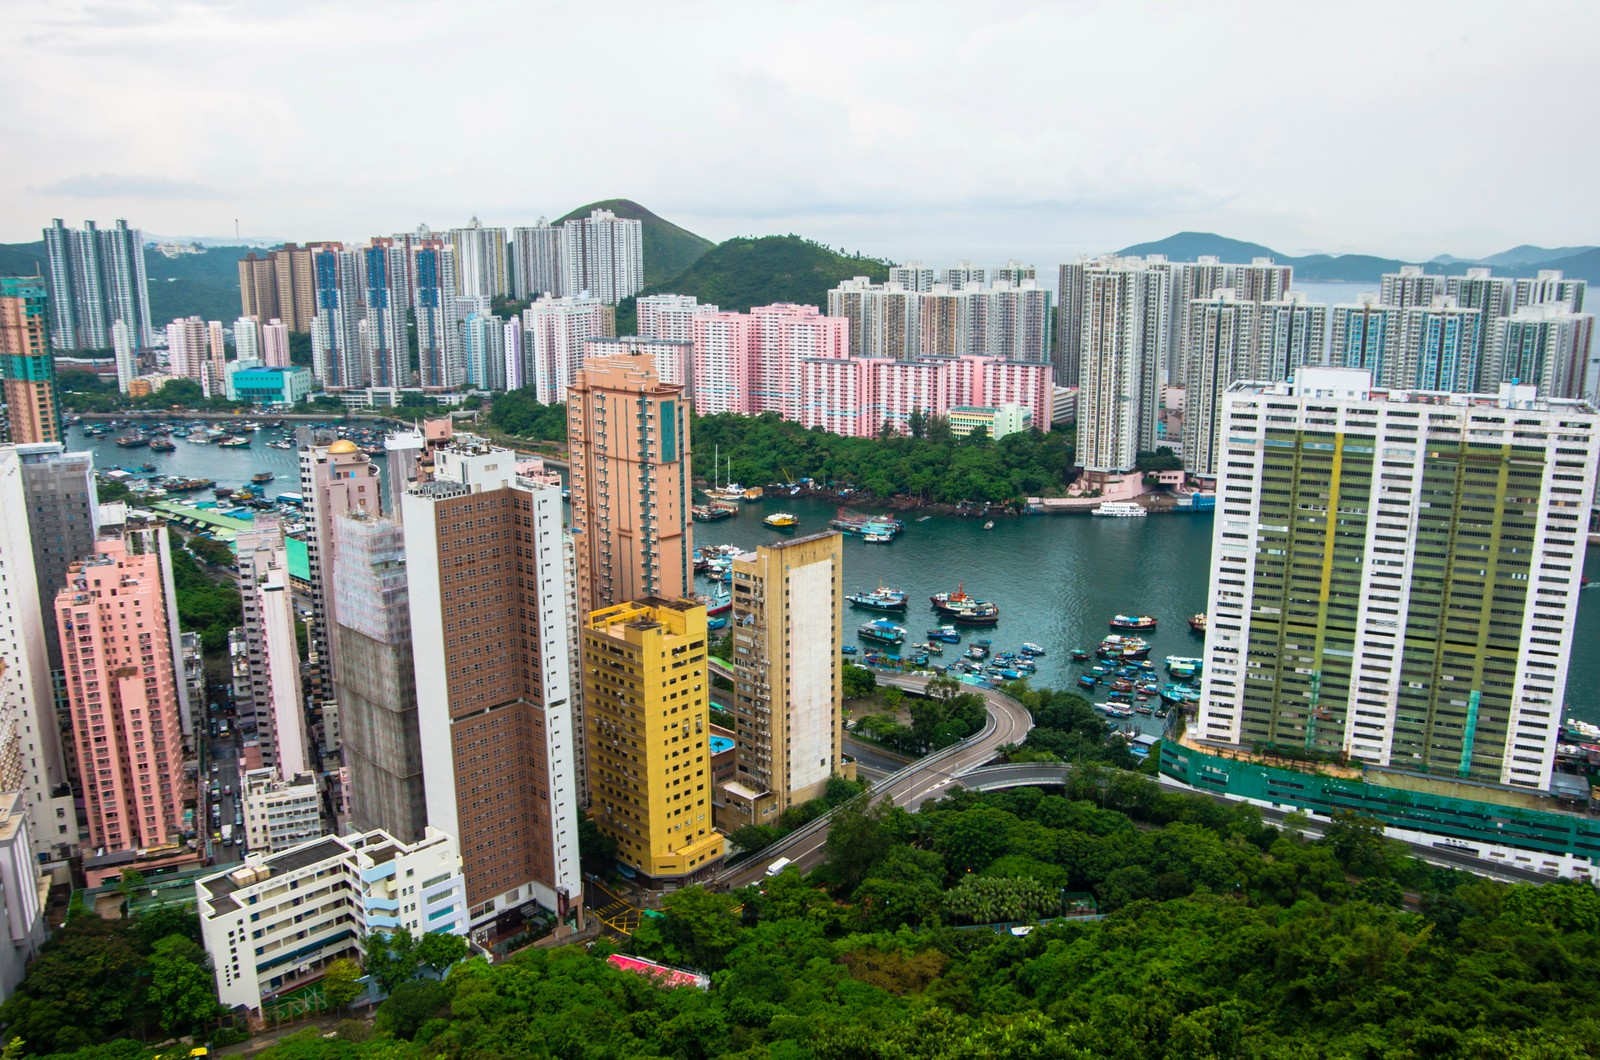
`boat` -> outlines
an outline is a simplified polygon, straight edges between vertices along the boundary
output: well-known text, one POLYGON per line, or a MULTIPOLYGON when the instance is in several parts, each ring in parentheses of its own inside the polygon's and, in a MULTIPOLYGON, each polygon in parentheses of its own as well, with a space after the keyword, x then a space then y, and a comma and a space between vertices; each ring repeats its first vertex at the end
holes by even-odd
POLYGON ((1200 699, 1200 691, 1175 683, 1171 683, 1160 686, 1157 692, 1163 701, 1176 705, 1181 705, 1196 702, 1200 699))
POLYGON ((941 641, 947 643, 959 643, 961 636, 960 632, 950 625, 945 625, 937 628, 928 630, 926 635, 932 640, 941 641))
POLYGON ((945 613, 956 625, 985 626, 997 625, 999 620, 999 609, 997 605, 983 603, 956 611, 945 613))
POLYGON ((840 650, 842 655, 853 656, 857 654, 859 650, 856 645, 843 645, 840 650))
POLYGON ((889 644, 898 645, 904 641, 906 630, 887 619, 877 619, 858 628, 857 635, 863 639, 889 644))
POLYGON ((151 440, 141 434, 128 434, 117 437, 113 443, 120 448, 130 449, 148 446, 151 440))
POLYGON ((1024 642, 1021 646, 1021 651, 1033 655, 1042 656, 1046 654, 1046 649, 1038 645, 1031 642, 1024 642))
POLYGON ((907 595, 904 591, 880 587, 876 590, 869 592, 858 592, 847 597, 847 601, 853 606, 871 610, 905 612, 908 604, 907 595))
POLYGON ((764 495, 764 487, 756 486, 748 488, 744 489, 741 494, 742 499, 746 501, 754 501, 762 499, 764 495))
POLYGON ((273 481, 275 478, 275 473, 268 471, 255 473, 251 478, 251 482, 261 484, 273 481))
POLYGON ((1192 632, 1203 636, 1206 632, 1208 619, 1206 613, 1198 613, 1188 618, 1188 623, 1192 632))
POLYGON ((958 589, 952 592, 939 592, 930 596, 930 602, 935 611, 950 614, 976 606, 994 606, 985 601, 978 600, 964 592, 964 583, 958 583, 958 589))
POLYGON ((1139 504, 1131 502, 1104 502, 1091 511, 1094 516, 1127 517, 1143 517, 1148 514, 1147 510, 1139 504))
POLYGON ((1154 631, 1157 627, 1157 620, 1153 617, 1145 615, 1130 615, 1118 614, 1109 621, 1109 625, 1112 630, 1137 631, 1154 631))
POLYGON ((249 447, 251 444, 251 439, 245 436, 229 435, 218 440, 216 443, 219 447, 230 448, 238 448, 249 447))
POLYGON ((931 515, 925 515, 914 520, 919 523, 927 521, 932 518, 931 515))
POLYGON ((293 448, 293 443, 285 439, 279 439, 267 443, 268 448, 283 450, 288 450, 293 448))
POLYGON ((991 530, 994 528, 995 524, 993 520, 990 520, 985 523, 982 528, 984 530, 991 530))
POLYGON ((922 652, 937 655, 943 655, 943 645, 937 641, 930 641, 930 642, 916 645, 913 647, 922 652))
POLYGON ((1165 661, 1169 674, 1176 678, 1185 679, 1191 678, 1199 674, 1203 667, 1203 660, 1198 658, 1168 656, 1165 661))
POLYGON ((1141 638, 1111 635, 1101 642, 1096 652, 1098 657, 1132 660, 1147 656, 1150 650, 1150 644, 1141 638))
POLYGON ((704 522, 712 522, 736 516, 740 513, 739 505, 724 501, 712 501, 704 505, 695 505, 691 507, 691 515, 694 520, 704 522))
POLYGON ((1070 652, 1070 656, 1073 661, 1080 662, 1085 662, 1090 659, 1091 653, 1085 649, 1079 648, 1073 648, 1070 652))
POLYGON ((169 478, 163 482, 163 487, 168 493, 189 492, 215 487, 215 480, 200 478, 169 478))
POLYGON ((197 427, 185 436, 185 441, 195 444, 210 444, 212 440, 210 433, 205 427, 197 427))
POLYGON ((894 540, 892 535, 881 533, 870 533, 863 535, 862 540, 866 543, 890 543, 894 540))
POLYGON ((788 512, 778 512, 767 516, 762 520, 767 526, 776 529, 792 529, 798 525, 799 520, 797 516, 788 512))
POLYGON ((904 529, 904 523, 887 515, 880 516, 868 515, 852 511, 847 508, 839 508, 829 523, 829 527, 854 536, 879 535, 887 535, 892 538, 904 529))
POLYGON ((1080 686, 1090 688, 1094 688, 1098 683, 1098 679, 1092 675, 1088 674, 1081 674, 1077 679, 1080 686))
POLYGON ((150 449, 154 452, 173 452, 177 448, 174 442, 167 436, 158 436, 150 439, 148 444, 150 449))

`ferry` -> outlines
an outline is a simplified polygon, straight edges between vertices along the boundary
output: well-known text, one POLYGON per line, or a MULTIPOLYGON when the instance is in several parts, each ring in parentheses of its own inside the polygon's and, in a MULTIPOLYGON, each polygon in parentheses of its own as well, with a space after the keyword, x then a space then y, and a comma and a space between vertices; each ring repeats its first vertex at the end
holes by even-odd
POLYGON ((1188 618, 1188 623, 1192 632, 1203 636, 1207 630, 1208 616, 1204 613, 1198 613, 1188 618))
POLYGON ((1146 615, 1131 615, 1117 614, 1110 620, 1109 625, 1112 630, 1135 631, 1154 631, 1157 627, 1157 621, 1154 617, 1146 615))
POLYGON ((762 520, 768 527, 785 530, 795 528, 798 524, 799 520, 797 516, 788 512, 778 512, 767 516, 762 520))
POLYGON ((853 606, 871 610, 904 612, 908 605, 907 595, 904 591, 880 587, 876 590, 869 592, 858 592, 847 597, 847 601, 853 606))
POLYGON ((1094 516, 1126 517, 1145 517, 1148 513, 1144 507, 1136 503, 1130 502, 1104 502, 1091 511, 1094 516))
POLYGON ((168 436, 160 436, 150 439, 149 444, 150 449, 154 452, 172 452, 176 450, 176 445, 168 436))
POLYGON ((904 641, 906 634, 906 630, 887 619, 877 619, 858 628, 857 635, 863 639, 887 644, 898 645, 904 641))
POLYGON ((270 471, 257 472, 252 476, 250 481, 253 483, 262 484, 275 480, 275 474, 270 471))

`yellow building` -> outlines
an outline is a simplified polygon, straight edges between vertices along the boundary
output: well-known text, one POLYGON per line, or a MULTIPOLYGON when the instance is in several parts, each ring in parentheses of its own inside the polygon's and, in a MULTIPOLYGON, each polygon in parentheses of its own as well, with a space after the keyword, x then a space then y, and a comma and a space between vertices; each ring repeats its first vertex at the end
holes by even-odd
POLYGON ((707 618, 704 606, 693 601, 649 598, 590 612, 583 629, 583 704, 591 814, 600 830, 618 841, 618 860, 653 880, 687 877, 700 872, 723 857, 723 837, 713 830, 710 748, 707 618))
POLYGON ((719 786, 716 825, 730 834, 746 824, 772 825, 785 809, 824 795, 830 778, 836 775, 854 779, 854 762, 844 762, 842 739, 842 663, 839 649, 843 635, 842 536, 831 531, 760 547, 755 553, 735 558, 732 564, 732 661, 735 673, 736 769, 732 780, 719 786))

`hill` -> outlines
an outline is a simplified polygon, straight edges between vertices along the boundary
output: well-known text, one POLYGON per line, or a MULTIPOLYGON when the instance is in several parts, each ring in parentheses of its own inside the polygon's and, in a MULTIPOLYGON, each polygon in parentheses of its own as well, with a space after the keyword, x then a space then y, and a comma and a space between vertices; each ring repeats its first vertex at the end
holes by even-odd
POLYGON ((1260 244, 1236 240, 1213 233, 1186 231, 1155 241, 1132 245, 1117 252, 1121 256, 1147 256, 1160 253, 1175 261, 1191 261, 1206 255, 1216 256, 1227 262, 1247 262, 1256 257, 1272 257, 1281 260, 1281 256, 1275 251, 1260 244))
POLYGON ((827 247, 792 234, 787 236, 737 237, 717 245, 671 282, 647 288, 644 294, 670 293, 692 295, 728 310, 746 311, 753 306, 784 302, 825 306, 827 290, 854 276, 867 276, 879 282, 886 280, 889 262, 860 256, 844 256, 827 247))
POLYGON ((1524 244, 1484 258, 1483 263, 1492 266, 1504 267, 1529 266, 1551 267, 1550 263, 1558 260, 1577 256, 1599 249, 1593 246, 1584 246, 1547 248, 1524 244))
MULTIPOLYGON (((170 258, 148 249, 144 251, 153 325, 159 328, 176 318, 192 315, 230 323, 238 317, 241 309, 238 288, 237 262, 250 248, 219 245, 203 252, 170 258)), ((46 271, 44 246, 41 242, 0 245, 0 275, 43 275, 46 271)))
POLYGON ((714 243, 664 219, 633 201, 625 199, 613 199, 591 203, 580 207, 557 219, 554 224, 586 216, 594 209, 609 210, 618 217, 642 221, 644 272, 644 285, 651 287, 676 277, 714 247, 714 243))
POLYGON ((46 271, 46 261, 43 240, 30 243, 8 244, 0 244, 0 275, 21 276, 44 275, 46 271))

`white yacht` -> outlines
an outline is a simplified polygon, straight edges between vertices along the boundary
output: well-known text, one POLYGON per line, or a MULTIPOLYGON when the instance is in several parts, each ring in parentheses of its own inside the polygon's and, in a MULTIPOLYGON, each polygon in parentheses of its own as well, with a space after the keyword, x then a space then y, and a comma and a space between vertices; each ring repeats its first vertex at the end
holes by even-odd
POLYGON ((1104 502, 1093 510, 1092 514, 1098 516, 1125 517, 1145 517, 1148 513, 1144 507, 1134 502, 1104 502))

